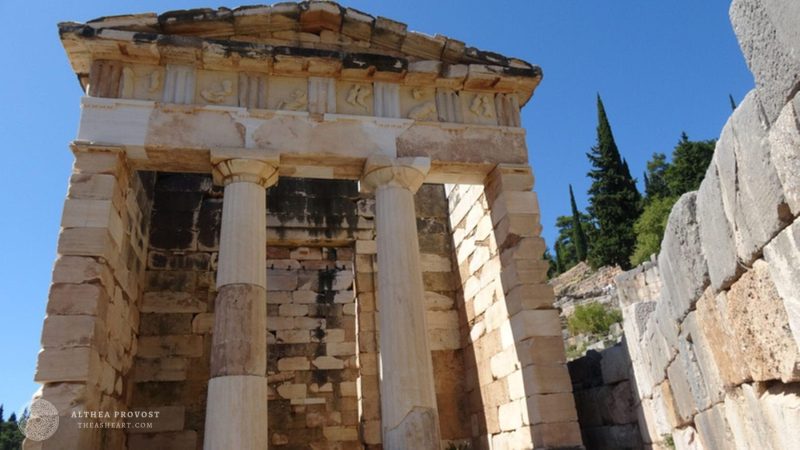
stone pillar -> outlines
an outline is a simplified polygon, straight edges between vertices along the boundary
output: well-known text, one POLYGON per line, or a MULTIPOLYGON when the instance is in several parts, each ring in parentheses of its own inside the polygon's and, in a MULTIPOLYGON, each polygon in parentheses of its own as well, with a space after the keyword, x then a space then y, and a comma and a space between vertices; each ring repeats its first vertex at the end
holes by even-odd
POLYGON ((267 449, 266 304, 266 188, 277 181, 277 162, 252 159, 223 159, 214 165, 214 181, 225 186, 216 287, 218 292, 215 305, 214 329, 211 354, 211 369, 207 400, 204 446, 205 450, 250 449, 267 449))
POLYGON ((392 158, 384 156, 373 156, 367 160, 361 188, 366 192, 374 192, 376 199, 376 211, 375 215, 378 253, 378 284, 377 289, 379 322, 380 380, 383 447, 388 450, 414 449, 429 450, 440 448, 440 434, 432 364, 426 324, 424 296, 413 195, 422 183, 430 167, 430 160, 426 158, 392 158))

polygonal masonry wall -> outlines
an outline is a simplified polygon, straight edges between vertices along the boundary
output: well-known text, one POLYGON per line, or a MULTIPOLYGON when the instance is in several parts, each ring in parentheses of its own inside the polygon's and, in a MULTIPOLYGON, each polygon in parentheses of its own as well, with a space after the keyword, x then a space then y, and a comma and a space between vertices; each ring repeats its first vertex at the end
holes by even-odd
POLYGON ((70 183, 36 377, 44 386, 38 395, 55 403, 63 419, 55 438, 39 443, 26 441, 25 448, 439 448, 449 442, 496 449, 581 447, 581 442, 551 290, 546 287, 538 209, 518 111, 541 79, 541 70, 524 62, 468 48, 444 37, 429 39, 387 19, 371 17, 325 1, 268 7, 118 17, 61 26, 61 39, 86 90, 70 183), (147 427, 116 429, 81 428, 70 412, 158 410, 159 417, 147 427))

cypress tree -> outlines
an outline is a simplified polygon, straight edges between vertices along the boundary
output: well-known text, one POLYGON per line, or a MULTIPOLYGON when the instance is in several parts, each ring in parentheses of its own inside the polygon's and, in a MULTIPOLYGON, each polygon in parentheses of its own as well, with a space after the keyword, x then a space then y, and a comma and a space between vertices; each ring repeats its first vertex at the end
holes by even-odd
POLYGON ((627 162, 620 157, 602 101, 598 93, 597 102, 598 116, 597 143, 587 155, 593 167, 588 176, 594 180, 589 190, 590 198, 590 211, 597 222, 598 232, 589 255, 589 262, 595 268, 607 265, 618 265, 624 269, 630 268, 630 256, 634 249, 636 240, 633 225, 639 215, 641 197, 636 187, 635 180, 631 177, 627 162))
POLYGON ((563 265, 561 247, 560 243, 556 242, 555 249, 556 275, 560 275, 563 271, 564 266, 563 265))
POLYGON ((569 186, 570 199, 572 214, 572 234, 577 260, 578 262, 585 261, 587 257, 587 239, 580 220, 580 214, 577 208, 571 184, 569 186))

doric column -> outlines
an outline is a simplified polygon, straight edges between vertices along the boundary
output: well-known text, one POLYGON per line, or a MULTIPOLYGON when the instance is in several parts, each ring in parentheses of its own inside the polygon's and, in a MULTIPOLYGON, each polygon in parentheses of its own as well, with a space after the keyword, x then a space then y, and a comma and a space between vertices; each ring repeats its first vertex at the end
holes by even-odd
POLYGON ((206 413, 204 448, 208 450, 248 449, 263 449, 267 448, 266 301, 266 188, 277 181, 277 160, 235 159, 218 160, 214 166, 214 181, 225 186, 216 287, 218 292, 216 301, 206 413))
POLYGON ((430 167, 430 160, 426 158, 393 158, 382 156, 368 158, 362 180, 362 191, 374 192, 376 200, 376 221, 378 256, 378 282, 377 291, 379 315, 382 431, 384 448, 388 450, 414 449, 419 450, 440 449, 440 434, 432 364, 426 324, 423 283, 420 260, 413 194, 421 185, 430 167))

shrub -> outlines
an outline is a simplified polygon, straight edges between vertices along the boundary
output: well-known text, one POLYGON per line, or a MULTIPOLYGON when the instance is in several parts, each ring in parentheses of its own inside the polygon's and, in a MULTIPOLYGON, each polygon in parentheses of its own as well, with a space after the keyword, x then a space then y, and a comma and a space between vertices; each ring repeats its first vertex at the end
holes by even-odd
POLYGON ((599 303, 591 303, 584 305, 580 305, 575 308, 574 312, 568 319, 568 330, 572 335, 583 334, 588 334, 603 335, 608 334, 611 325, 622 320, 621 311, 606 307, 599 303))

